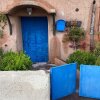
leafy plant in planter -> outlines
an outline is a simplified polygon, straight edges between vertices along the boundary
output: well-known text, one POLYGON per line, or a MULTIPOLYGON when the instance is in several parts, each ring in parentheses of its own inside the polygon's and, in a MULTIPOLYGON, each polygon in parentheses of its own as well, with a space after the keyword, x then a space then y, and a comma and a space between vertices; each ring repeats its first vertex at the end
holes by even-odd
POLYGON ((14 71, 19 70, 30 70, 32 66, 32 62, 29 57, 22 52, 18 53, 17 53, 10 51, 11 52, 4 53, 2 59, 0 63, 0 69, 1 71, 5 71, 16 70, 14 71))
POLYGON ((80 50, 77 51, 70 55, 68 59, 66 61, 67 63, 71 63, 76 62, 78 63, 78 69, 81 69, 79 68, 80 64, 84 64, 95 65, 95 63, 97 59, 97 58, 93 53, 84 51, 78 51, 80 50))
POLYGON ((72 46, 74 49, 78 49, 76 48, 80 45, 80 41, 84 39, 85 37, 85 32, 82 28, 78 27, 71 27, 69 30, 68 35, 67 33, 64 37, 63 42, 68 41, 72 42, 72 46))
POLYGON ((5 27, 7 23, 7 19, 5 15, 1 14, 0 15, 0 38, 4 37, 3 36, 3 32, 5 27))

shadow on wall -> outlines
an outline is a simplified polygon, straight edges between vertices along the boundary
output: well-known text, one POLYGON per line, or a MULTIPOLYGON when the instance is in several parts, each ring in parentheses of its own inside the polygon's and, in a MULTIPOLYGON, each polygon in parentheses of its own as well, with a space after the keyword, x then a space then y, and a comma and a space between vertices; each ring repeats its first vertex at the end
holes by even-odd
POLYGON ((68 46, 69 42, 67 41, 66 40, 66 34, 64 34, 63 37, 62 41, 63 43, 63 47, 64 53, 68 53, 68 46))
POLYGON ((51 41, 50 44, 50 50, 51 52, 50 53, 51 63, 54 63, 55 62, 55 58, 61 58, 61 44, 58 38, 56 37, 58 36, 53 36, 53 38, 49 41, 51 41))
POLYGON ((8 38, 7 34, 3 34, 3 36, 4 37, 0 38, 0 48, 7 42, 8 38))

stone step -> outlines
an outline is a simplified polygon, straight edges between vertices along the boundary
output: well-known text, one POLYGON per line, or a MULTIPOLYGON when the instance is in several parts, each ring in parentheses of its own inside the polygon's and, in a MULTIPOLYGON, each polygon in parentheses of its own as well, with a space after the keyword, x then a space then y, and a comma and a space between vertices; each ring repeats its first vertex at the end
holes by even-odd
POLYGON ((45 62, 41 62, 43 63, 37 63, 32 65, 33 70, 48 70, 52 67, 55 67, 57 65, 53 64, 49 64, 45 62))

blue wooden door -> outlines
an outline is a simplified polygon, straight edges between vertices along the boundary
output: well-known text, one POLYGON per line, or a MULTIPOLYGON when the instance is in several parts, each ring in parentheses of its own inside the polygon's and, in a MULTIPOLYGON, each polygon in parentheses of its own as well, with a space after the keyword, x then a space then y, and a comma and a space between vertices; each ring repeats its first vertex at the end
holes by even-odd
POLYGON ((27 55, 29 55, 32 61, 35 62, 47 62, 48 60, 48 22, 47 17, 22 17, 21 20, 22 31, 23 43, 23 49, 27 55))

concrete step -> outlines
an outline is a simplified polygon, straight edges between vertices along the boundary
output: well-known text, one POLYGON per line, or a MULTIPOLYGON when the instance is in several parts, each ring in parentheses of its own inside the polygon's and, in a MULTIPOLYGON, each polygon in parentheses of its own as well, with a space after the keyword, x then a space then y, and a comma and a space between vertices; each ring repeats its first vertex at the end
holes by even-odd
POLYGON ((40 63, 37 63, 32 65, 33 70, 50 70, 51 67, 55 67, 56 65, 55 64, 51 64, 44 62, 40 63))

